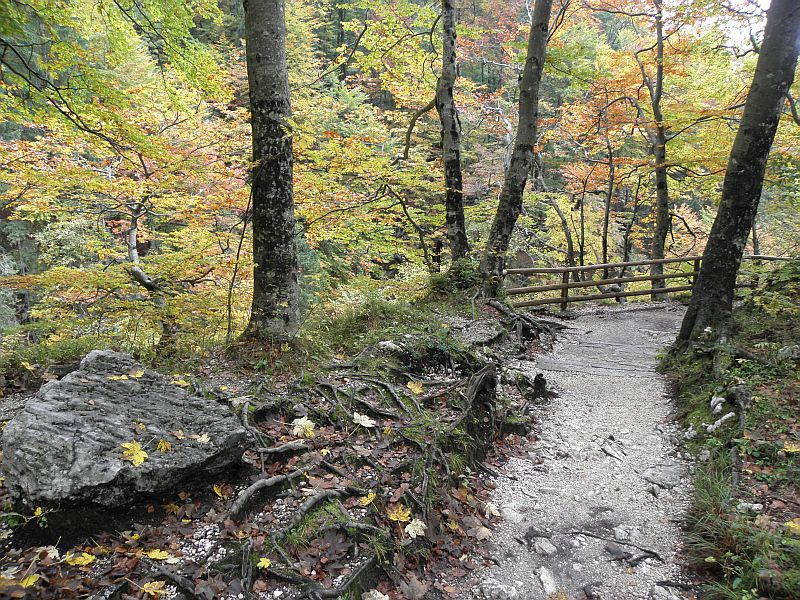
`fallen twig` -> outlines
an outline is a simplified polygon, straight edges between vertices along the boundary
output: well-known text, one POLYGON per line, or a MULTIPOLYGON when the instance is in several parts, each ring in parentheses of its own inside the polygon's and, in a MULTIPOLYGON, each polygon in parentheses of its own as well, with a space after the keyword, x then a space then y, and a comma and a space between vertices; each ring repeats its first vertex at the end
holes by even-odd
POLYGON ((646 553, 661 562, 666 562, 659 554, 652 550, 638 545, 631 542, 622 541, 611 538, 590 532, 588 531, 578 530, 569 532, 572 535, 584 535, 598 539, 615 543, 621 545, 632 547, 646 553))

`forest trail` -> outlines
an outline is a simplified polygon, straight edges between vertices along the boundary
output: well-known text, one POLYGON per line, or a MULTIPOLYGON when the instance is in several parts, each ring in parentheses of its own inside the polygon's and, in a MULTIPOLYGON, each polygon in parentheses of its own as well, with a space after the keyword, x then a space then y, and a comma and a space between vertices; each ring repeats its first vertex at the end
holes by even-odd
POLYGON ((643 309, 607 309, 584 314, 571 323, 550 353, 517 365, 532 375, 542 371, 557 395, 540 414, 540 438, 526 456, 508 461, 492 499, 504 518, 493 537, 497 565, 480 574, 475 587, 476 598, 529 600, 601 598, 609 600, 682 598, 678 586, 657 586, 657 582, 680 583, 681 522, 690 500, 688 465, 676 447, 679 434, 671 419, 674 408, 663 377, 655 371, 658 352, 673 341, 684 309, 660 304, 643 309))

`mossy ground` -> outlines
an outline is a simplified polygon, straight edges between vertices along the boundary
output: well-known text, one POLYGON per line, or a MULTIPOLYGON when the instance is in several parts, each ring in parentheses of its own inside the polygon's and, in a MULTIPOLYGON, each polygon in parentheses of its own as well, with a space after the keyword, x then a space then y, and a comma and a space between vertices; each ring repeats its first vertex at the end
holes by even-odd
POLYGON ((709 458, 699 463, 695 475, 695 499, 688 526, 688 554, 694 566, 707 577, 706 598, 740 600, 800 598, 800 415, 800 374, 795 360, 780 357, 779 350, 797 343, 800 338, 800 269, 797 263, 789 263, 760 284, 735 311, 735 335, 724 348, 710 344, 696 353, 667 356, 662 360, 662 370, 673 378, 679 399, 679 415, 686 427, 693 426, 701 434, 686 443, 693 451, 709 458), (713 415, 709 403, 711 396, 723 394, 728 385, 745 382, 753 396, 742 431, 733 420, 714 434, 707 434, 704 424, 713 423, 720 415, 713 415), (711 355, 720 352, 726 357, 724 371, 715 377, 711 355), (749 513, 736 510, 741 502, 762 504, 763 512, 749 513), (737 489, 731 489, 732 470, 741 467, 741 479, 737 489))

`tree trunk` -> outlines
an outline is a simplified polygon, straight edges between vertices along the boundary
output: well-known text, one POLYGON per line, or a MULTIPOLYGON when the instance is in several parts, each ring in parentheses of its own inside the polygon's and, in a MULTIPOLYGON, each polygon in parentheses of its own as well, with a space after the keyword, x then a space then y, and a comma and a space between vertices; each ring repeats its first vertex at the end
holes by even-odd
MULTIPOLYGON (((602 237, 602 262, 606 265, 609 261, 609 233, 611 206, 614 192, 615 166, 613 150, 609 134, 607 112, 605 108, 603 112, 604 128, 604 134, 608 164, 608 175, 606 193, 604 205, 602 237)), ((608 267, 603 269, 603 279, 607 279, 609 275, 608 267)), ((606 103, 609 101, 606 95, 606 103)))
POLYGON ((245 0, 246 53, 249 87, 254 168, 251 181, 254 278, 252 309, 246 336, 273 342, 287 339, 297 330, 299 322, 299 293, 292 176, 293 158, 291 130, 289 120, 291 109, 285 46, 284 0, 245 0))
POLYGON ((763 42, 740 124, 730 156, 722 190, 722 199, 706 245, 700 270, 689 307, 683 321, 678 341, 687 343, 701 335, 708 327, 718 336, 727 336, 731 323, 731 316, 736 278, 745 246, 758 208, 767 160, 783 108, 786 93, 793 81, 800 45, 800 4, 795 0, 773 0, 768 12, 763 42))
MULTIPOLYGON (((649 92, 654 120, 654 131, 651 137, 653 147, 654 167, 656 187, 655 223, 651 245, 651 259, 661 259, 665 257, 665 245, 670 225, 670 219, 666 156, 666 146, 667 140, 663 114, 661 108, 661 100, 663 91, 664 73, 664 42, 662 4, 661 0, 654 0, 654 5, 656 9, 655 21, 656 29, 656 77, 654 82, 646 74, 641 61, 639 64, 644 80, 649 92)), ((650 271, 651 275, 655 276, 663 274, 664 268, 663 264, 652 264, 650 271)), ((652 288, 656 289, 665 287, 665 280, 652 280, 652 288)), ((660 294, 653 293, 652 300, 660 299, 660 294)))
POLYGON ((505 256, 513 230, 522 208, 523 194, 532 165, 537 134, 539 89, 544 67, 552 0, 536 0, 528 42, 527 55, 520 85, 519 118, 516 138, 510 164, 506 171, 498 206, 481 263, 481 270, 484 280, 484 292, 488 297, 496 296, 502 282, 505 256))
MULTIPOLYGON (((663 259, 665 255, 665 246, 670 224, 669 197, 667 180, 666 157, 666 138, 663 126, 657 126, 656 137, 656 144, 654 150, 656 190, 655 221, 651 249, 651 259, 663 259)), ((650 271, 653 276, 663 274, 664 264, 653 264, 650 271)), ((653 280, 652 285, 654 289, 665 287, 665 280, 653 280)), ((652 296, 653 301, 661 298, 661 294, 655 292, 652 296)))
POLYGON ((443 44, 442 73, 437 82, 436 105, 442 128, 442 147, 446 188, 445 200, 447 233, 453 262, 467 255, 469 248, 466 231, 463 203, 463 190, 460 148, 461 138, 461 128, 454 98, 454 88, 457 76, 457 40, 455 0, 442 0, 443 44))
POLYGON ((573 239, 571 233, 568 222, 564 213, 558 205, 556 198, 550 196, 549 201, 559 218, 565 238, 567 248, 566 257, 567 266, 572 267, 576 266, 575 261, 575 256, 573 239))

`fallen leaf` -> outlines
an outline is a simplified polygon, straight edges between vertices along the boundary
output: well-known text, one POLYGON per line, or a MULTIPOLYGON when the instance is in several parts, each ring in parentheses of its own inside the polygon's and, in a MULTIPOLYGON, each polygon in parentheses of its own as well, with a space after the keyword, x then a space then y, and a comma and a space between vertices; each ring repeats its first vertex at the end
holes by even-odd
POLYGON ((785 526, 788 532, 794 535, 800 536, 800 517, 799 517, 785 523, 785 526))
POLYGON ((375 427, 376 423, 373 419, 365 415, 361 414, 355 411, 353 415, 353 420, 356 424, 366 428, 371 428, 375 427))
POLYGON ((400 581, 399 588, 404 597, 408 600, 422 600, 425 596, 429 589, 428 585, 421 582, 415 575, 411 574, 409 577, 408 582, 400 581))
POLYGON ((124 450, 122 454, 122 458, 131 462, 134 467, 138 467, 147 459, 148 455, 141 447, 137 441, 131 441, 133 442, 122 443, 121 446, 124 450))
POLYGON ((95 556, 85 552, 84 552, 79 555, 76 555, 72 553, 68 553, 65 558, 65 562, 70 565, 75 566, 85 566, 90 564, 95 561, 95 556))
POLYGON ((41 577, 37 574, 29 574, 20 581, 20 585, 24 588, 28 588, 34 586, 41 577))
POLYGON ((304 437, 309 439, 314 437, 315 433, 314 430, 316 424, 305 416, 298 418, 294 419, 292 423, 292 434, 296 437, 304 437))
POLYGON ((423 392, 423 388, 422 384, 419 383, 414 381, 409 381, 407 384, 407 388, 417 395, 421 394, 423 392))
POLYGON ((411 517, 411 511, 402 504, 398 504, 396 507, 387 511, 387 515, 390 520, 400 522, 406 522, 410 521, 411 517))
POLYGON ((142 592, 143 592, 150 596, 155 597, 160 597, 166 594, 165 583, 164 581, 152 581, 144 584, 141 588, 142 592))
POLYGON ((154 560, 164 560, 170 557, 170 555, 167 551, 158 549, 151 549, 145 553, 146 556, 154 560))
POLYGON ((427 527, 425 523, 419 519, 414 518, 409 524, 405 526, 405 530, 406 534, 413 539, 419 536, 424 536, 426 532, 427 527))

